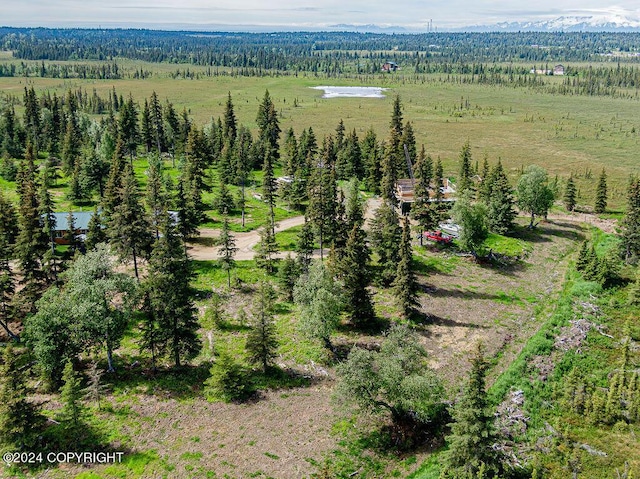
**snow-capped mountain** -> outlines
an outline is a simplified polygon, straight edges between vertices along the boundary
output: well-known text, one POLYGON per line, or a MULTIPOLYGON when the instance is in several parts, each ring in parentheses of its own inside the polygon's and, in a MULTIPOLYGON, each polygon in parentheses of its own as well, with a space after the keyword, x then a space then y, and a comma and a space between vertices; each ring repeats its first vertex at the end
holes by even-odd
POLYGON ((471 26, 461 29, 467 31, 545 31, 549 32, 554 31, 575 32, 579 31, 590 32, 600 32, 604 31, 619 32, 640 32, 640 18, 632 18, 628 16, 617 14, 600 14, 602 15, 578 16, 562 16, 551 20, 520 22, 503 22, 491 25, 477 25, 471 26))

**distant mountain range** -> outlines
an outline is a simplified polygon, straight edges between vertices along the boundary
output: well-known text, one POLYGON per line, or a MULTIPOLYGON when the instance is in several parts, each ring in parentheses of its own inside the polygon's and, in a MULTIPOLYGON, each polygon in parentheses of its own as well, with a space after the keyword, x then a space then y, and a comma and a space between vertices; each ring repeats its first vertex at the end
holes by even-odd
MULTIPOLYGON (((472 25, 452 28, 435 28, 431 31, 450 32, 587 32, 640 32, 640 18, 634 18, 624 15, 613 13, 587 16, 562 16, 551 20, 504 22, 493 24, 472 25)), ((391 26, 384 26, 372 24, 361 25, 353 24, 336 24, 325 28, 331 31, 347 31, 381 33, 425 33, 428 29, 422 29, 413 27, 391 26)))
POLYGON ((550 20, 541 21, 509 22, 503 22, 491 25, 479 25, 466 27, 459 30, 484 32, 491 31, 498 31, 515 32, 519 31, 564 32, 640 32, 640 19, 633 19, 625 16, 613 14, 614 15, 574 16, 563 16, 550 20))

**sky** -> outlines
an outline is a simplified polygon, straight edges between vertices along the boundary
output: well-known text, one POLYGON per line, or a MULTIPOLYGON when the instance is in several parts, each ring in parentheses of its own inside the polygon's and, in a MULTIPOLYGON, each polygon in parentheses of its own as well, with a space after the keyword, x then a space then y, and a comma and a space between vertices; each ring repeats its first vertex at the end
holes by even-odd
POLYGON ((9 26, 106 27, 174 28, 189 25, 197 29, 215 29, 219 27, 258 26, 267 28, 314 29, 340 24, 361 25, 398 26, 426 31, 430 24, 437 30, 473 25, 484 25, 507 21, 530 21, 552 19, 562 16, 584 16, 606 14, 618 14, 640 20, 640 6, 638 0, 618 0, 615 4, 600 0, 469 0, 0 0, 0 25, 9 26))

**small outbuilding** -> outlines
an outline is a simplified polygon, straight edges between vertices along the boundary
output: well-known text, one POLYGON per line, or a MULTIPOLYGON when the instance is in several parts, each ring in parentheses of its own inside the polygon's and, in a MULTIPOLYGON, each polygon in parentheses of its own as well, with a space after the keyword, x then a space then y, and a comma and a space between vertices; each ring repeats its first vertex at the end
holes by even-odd
POLYGON ((395 62, 387 61, 381 65, 381 71, 389 73, 390 72, 394 72, 399 68, 397 64, 395 62))

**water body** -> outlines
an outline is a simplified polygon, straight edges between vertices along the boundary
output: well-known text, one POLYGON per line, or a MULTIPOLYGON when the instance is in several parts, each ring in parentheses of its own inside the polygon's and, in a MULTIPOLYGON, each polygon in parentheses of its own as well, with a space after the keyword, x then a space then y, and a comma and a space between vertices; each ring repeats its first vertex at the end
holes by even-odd
POLYGON ((386 98, 383 92, 388 89, 380 87, 353 87, 331 86, 316 86, 318 87, 310 87, 319 90, 324 90, 325 94, 321 97, 326 99, 335 98, 386 98))

